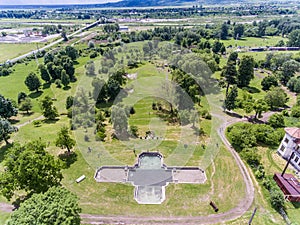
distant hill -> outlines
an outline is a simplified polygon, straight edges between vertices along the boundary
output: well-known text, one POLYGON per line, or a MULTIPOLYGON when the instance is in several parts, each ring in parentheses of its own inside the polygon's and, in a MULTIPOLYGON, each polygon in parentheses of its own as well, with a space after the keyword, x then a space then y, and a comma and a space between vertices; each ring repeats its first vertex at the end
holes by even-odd
POLYGON ((118 2, 112 3, 101 4, 101 6, 106 7, 142 7, 161 6, 176 6, 185 5, 190 4, 188 5, 197 4, 202 4, 207 3, 205 4, 214 3, 223 3, 236 1, 237 2, 242 2, 238 0, 123 0, 118 2))
MULTIPOLYGON (((144 7, 167 6, 171 6, 198 5, 205 4, 203 5, 214 4, 223 4, 234 3, 249 2, 247 3, 258 1, 263 1, 261 0, 121 0, 117 2, 106 3, 92 4, 65 4, 61 3, 56 5, 52 4, 53 0, 50 4, 30 4, 26 5, 22 4, 16 5, 1 5, 1 1, 0 4, 0 8, 33 8, 36 6, 41 6, 45 8, 59 8, 82 7, 101 7, 106 8, 129 7, 133 7, 131 8, 138 7, 144 7)), ((297 1, 299 0, 295 0, 293 1, 297 1)))

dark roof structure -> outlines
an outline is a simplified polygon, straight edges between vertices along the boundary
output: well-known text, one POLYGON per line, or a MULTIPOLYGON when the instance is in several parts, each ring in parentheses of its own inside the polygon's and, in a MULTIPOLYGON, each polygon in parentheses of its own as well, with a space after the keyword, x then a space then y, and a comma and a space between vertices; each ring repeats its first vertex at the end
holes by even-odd
POLYGON ((280 173, 275 173, 273 179, 275 180, 277 184, 283 192, 287 199, 292 202, 300 202, 300 183, 296 177, 295 177, 291 174, 284 174, 282 177, 280 173))

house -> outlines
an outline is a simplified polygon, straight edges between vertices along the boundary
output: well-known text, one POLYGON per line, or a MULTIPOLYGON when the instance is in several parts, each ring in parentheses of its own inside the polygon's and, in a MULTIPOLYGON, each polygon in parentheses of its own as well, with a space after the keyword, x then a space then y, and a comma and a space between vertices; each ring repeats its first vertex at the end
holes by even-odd
POLYGON ((294 127, 288 127, 290 128, 285 128, 285 135, 277 151, 277 152, 281 157, 288 161, 294 151, 294 153, 290 163, 297 171, 300 171, 300 128, 294 127))

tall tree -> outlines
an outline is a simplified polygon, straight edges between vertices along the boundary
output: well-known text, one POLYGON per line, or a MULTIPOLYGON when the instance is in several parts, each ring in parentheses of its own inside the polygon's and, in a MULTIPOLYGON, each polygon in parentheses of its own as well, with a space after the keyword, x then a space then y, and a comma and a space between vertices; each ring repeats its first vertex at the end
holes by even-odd
POLYGON ((37 93, 41 85, 41 83, 38 77, 35 73, 31 72, 26 78, 25 80, 25 84, 28 88, 30 91, 34 91, 34 89, 37 93))
POLYGON ((266 102, 264 101, 266 100, 260 99, 259 99, 255 101, 253 105, 253 109, 255 113, 255 120, 257 117, 261 117, 261 115, 262 113, 267 111, 269 107, 268 106, 266 102))
POLYGON ((61 32, 61 36, 65 42, 68 41, 68 38, 65 30, 64 30, 61 32))
POLYGON ((30 198, 21 204, 20 208, 12 213, 11 219, 8 221, 8 225, 12 225, 16 224, 20 225, 37 224, 50 224, 73 225, 80 225, 80 214, 81 210, 78 204, 78 198, 72 193, 66 189, 62 187, 51 187, 45 193, 35 194, 30 198))
POLYGON ((39 67, 40 72, 42 80, 46 81, 44 82, 49 82, 51 79, 50 75, 47 69, 44 64, 40 64, 39 67))
POLYGON ((74 97, 72 96, 68 96, 66 100, 66 109, 69 109, 73 106, 74 102, 74 97))
POLYGON ((0 191, 4 197, 6 197, 9 201, 14 195, 15 191, 23 190, 28 194, 46 192, 50 187, 59 185, 62 178, 60 163, 51 155, 45 150, 45 144, 40 141, 33 141, 23 145, 16 143, 14 145, 5 156, 4 161, 4 165, 5 169, 3 173, 0 174, 0 191))
POLYGON ((67 55, 73 60, 73 61, 77 59, 78 55, 78 53, 77 49, 73 48, 75 47, 70 46, 66 46, 65 50, 67 55))
POLYGON ((29 112, 32 108, 33 106, 30 98, 25 98, 25 99, 21 101, 19 108, 19 110, 24 111, 28 112, 26 113, 29 114, 29 112))
POLYGON ((248 56, 243 56, 240 62, 237 79, 238 81, 238 86, 241 87, 245 87, 249 85, 252 78, 253 80, 254 76, 254 66, 255 62, 253 57, 246 55, 248 56))
POLYGON ((118 105, 114 105, 113 107, 112 105, 111 116, 111 121, 113 125, 114 131, 115 129, 115 134, 118 138, 122 139, 127 137, 128 135, 128 131, 127 133, 128 127, 128 119, 126 114, 125 109, 118 105))
POLYGON ((8 141, 10 137, 10 133, 11 135, 12 133, 17 131, 17 128, 11 125, 9 121, 6 119, 0 117, 0 143, 3 139, 7 145, 8 144, 10 143, 8 141))
POLYGON ((22 103, 20 102, 26 99, 27 98, 27 94, 23 92, 20 92, 18 95, 18 104, 22 103))
POLYGON ((236 60, 238 59, 238 53, 237 52, 234 52, 230 53, 230 54, 228 58, 227 64, 231 62, 235 64, 236 64, 236 60))
POLYGON ((69 85, 70 81, 69 74, 68 76, 65 70, 62 70, 61 75, 61 80, 62 84, 66 87, 69 85))
POLYGON ((299 71, 300 69, 300 63, 292 59, 291 60, 285 61, 282 65, 282 70, 280 79, 282 83, 286 85, 290 79, 291 78, 295 75, 295 73, 299 71))
POLYGON ((295 47, 300 47, 300 29, 295 29, 297 30, 294 30, 290 33, 288 42, 287 43, 288 46, 295 47))
POLYGON ((236 108, 236 99, 238 95, 238 93, 237 86, 233 86, 228 94, 225 99, 224 104, 224 109, 231 110, 236 108))
POLYGON ((12 101, 6 98, 2 95, 0 93, 0 117, 7 119, 13 116, 16 116, 18 112, 17 108, 14 106, 12 101))
POLYGON ((49 96, 45 96, 45 97, 41 102, 41 109, 44 111, 42 112, 45 118, 46 117, 47 119, 54 120, 57 116, 58 118, 58 113, 57 108, 53 105, 53 101, 52 100, 49 96))
POLYGON ((73 139, 72 138, 69 133, 69 129, 66 127, 62 127, 59 133, 55 143, 57 147, 66 148, 67 148, 68 153, 70 153, 72 148, 75 146, 75 140, 73 139))
POLYGON ((237 72, 235 63, 234 63, 231 61, 229 61, 226 66, 223 72, 222 73, 222 77, 223 75, 227 84, 226 87, 226 92, 225 96, 229 95, 228 94, 228 92, 230 85, 238 84, 237 83, 237 72))
POLYGON ((260 37, 264 36, 265 34, 266 29, 268 24, 267 25, 267 21, 260 21, 258 25, 257 36, 260 37))
POLYGON ((234 37, 235 39, 239 39, 243 36, 244 32, 244 25, 242 24, 236 24, 234 27, 234 37))
POLYGON ((228 25, 225 23, 223 23, 221 27, 220 34, 220 39, 222 40, 226 40, 228 36, 228 25))
POLYGON ((264 99, 271 109, 274 109, 279 107, 283 107, 288 100, 287 94, 279 87, 272 87, 266 94, 264 99))

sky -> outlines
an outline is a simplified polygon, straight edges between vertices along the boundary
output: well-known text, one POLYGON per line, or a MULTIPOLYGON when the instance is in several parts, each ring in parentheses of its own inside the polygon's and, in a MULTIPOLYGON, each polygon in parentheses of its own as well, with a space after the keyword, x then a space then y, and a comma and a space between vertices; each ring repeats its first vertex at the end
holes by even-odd
POLYGON ((92 4, 114 2, 121 1, 119 0, 0 0, 0 5, 51 5, 56 4, 54 5, 69 4, 92 4))

